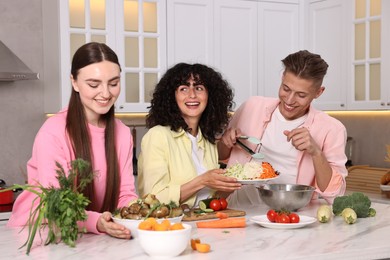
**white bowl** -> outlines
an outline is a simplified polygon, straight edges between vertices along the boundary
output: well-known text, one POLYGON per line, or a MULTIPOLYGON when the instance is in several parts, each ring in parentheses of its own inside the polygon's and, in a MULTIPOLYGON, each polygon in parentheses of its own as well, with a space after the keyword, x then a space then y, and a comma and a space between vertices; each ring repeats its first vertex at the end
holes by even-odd
POLYGON ((380 185, 381 190, 384 191, 390 191, 390 185, 380 185))
MULTIPOLYGON (((133 238, 137 238, 138 236, 138 227, 139 223, 143 221, 143 219, 140 220, 126 219, 119 218, 112 216, 113 221, 124 226, 131 231, 131 234, 133 238)), ((172 223, 177 223, 181 222, 184 215, 180 215, 182 216, 171 218, 161 218, 155 219, 159 222, 161 222, 165 219, 167 219, 172 223)))
POLYGON ((138 233, 139 239, 140 244, 143 249, 149 256, 157 258, 169 258, 174 257, 179 255, 189 246, 190 242, 191 233, 192 227, 188 224, 183 224, 184 228, 180 230, 158 231, 142 230, 138 229, 138 233))

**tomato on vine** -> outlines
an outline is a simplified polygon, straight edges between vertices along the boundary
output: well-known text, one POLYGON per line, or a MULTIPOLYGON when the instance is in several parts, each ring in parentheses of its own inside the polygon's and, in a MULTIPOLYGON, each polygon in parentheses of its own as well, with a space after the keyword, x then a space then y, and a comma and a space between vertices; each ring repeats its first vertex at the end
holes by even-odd
POLYGON ((228 204, 227 200, 225 199, 227 198, 220 198, 219 201, 221 205, 221 210, 223 210, 227 208, 228 204))
POLYGON ((217 211, 221 210, 221 204, 219 199, 213 199, 210 203, 209 207, 215 211, 217 211))
POLYGON ((276 218, 278 214, 275 210, 271 209, 269 211, 268 209, 267 216, 267 217, 270 222, 276 222, 276 218))
POLYGON ((300 222, 300 218, 298 214, 294 213, 290 213, 288 216, 290 220, 290 223, 298 223, 300 222))
POLYGON ((276 223, 290 223, 290 219, 288 215, 285 213, 280 213, 276 218, 276 223))

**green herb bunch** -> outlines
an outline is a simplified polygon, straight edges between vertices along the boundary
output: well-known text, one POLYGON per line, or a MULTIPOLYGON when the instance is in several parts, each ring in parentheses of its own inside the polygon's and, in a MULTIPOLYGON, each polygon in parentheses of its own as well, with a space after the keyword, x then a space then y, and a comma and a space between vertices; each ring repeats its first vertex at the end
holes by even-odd
POLYGON ((59 183, 59 188, 52 187, 44 187, 41 185, 14 185, 6 190, 18 188, 34 193, 38 196, 33 202, 38 199, 40 200, 38 205, 35 209, 32 207, 28 221, 29 231, 27 241, 22 247, 27 246, 27 256, 29 253, 37 231, 48 227, 48 235, 45 242, 45 245, 62 241, 71 247, 74 247, 79 235, 86 232, 86 230, 79 230, 77 222, 86 220, 87 216, 85 209, 91 201, 80 192, 86 187, 86 185, 93 180, 94 174, 91 172, 87 172, 90 168, 90 163, 81 159, 77 159, 71 162, 71 167, 67 176, 63 167, 56 161, 57 168, 56 172, 59 183), (80 183, 77 187, 77 178, 80 178, 80 183))

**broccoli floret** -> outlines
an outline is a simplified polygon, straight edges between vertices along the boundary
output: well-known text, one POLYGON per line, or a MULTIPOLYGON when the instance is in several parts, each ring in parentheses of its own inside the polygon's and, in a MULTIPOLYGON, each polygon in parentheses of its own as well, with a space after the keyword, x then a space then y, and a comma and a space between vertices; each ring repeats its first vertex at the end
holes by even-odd
POLYGON ((333 213, 336 215, 341 215, 342 211, 346 208, 352 208, 356 213, 358 218, 364 218, 370 216, 370 210, 371 202, 369 198, 367 196, 360 192, 355 192, 350 195, 336 197, 334 200, 333 205, 333 213))

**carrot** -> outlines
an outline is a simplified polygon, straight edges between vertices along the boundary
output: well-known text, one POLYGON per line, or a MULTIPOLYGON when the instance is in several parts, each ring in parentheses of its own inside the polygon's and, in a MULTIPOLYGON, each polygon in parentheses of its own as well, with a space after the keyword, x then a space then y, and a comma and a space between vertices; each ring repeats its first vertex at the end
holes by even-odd
POLYGON ((219 219, 224 219, 228 218, 228 214, 223 212, 217 212, 216 215, 219 219))
POLYGON ((262 162, 262 165, 263 171, 260 177, 260 179, 264 179, 273 178, 277 176, 277 175, 271 164, 270 164, 267 162, 262 162))
POLYGON ((209 244, 200 243, 196 243, 196 250, 199 252, 203 253, 207 253, 211 250, 209 249, 211 248, 209 244))
POLYGON ((194 250, 196 250, 196 244, 201 243, 200 239, 198 238, 194 238, 196 239, 191 239, 190 244, 191 242, 191 248, 194 250))
POLYGON ((246 227, 246 219, 243 217, 239 218, 228 218, 216 220, 208 221, 200 221, 196 223, 197 227, 200 228, 239 228, 246 227))

